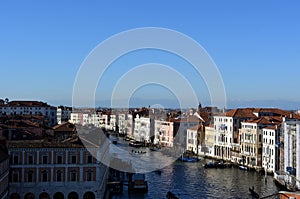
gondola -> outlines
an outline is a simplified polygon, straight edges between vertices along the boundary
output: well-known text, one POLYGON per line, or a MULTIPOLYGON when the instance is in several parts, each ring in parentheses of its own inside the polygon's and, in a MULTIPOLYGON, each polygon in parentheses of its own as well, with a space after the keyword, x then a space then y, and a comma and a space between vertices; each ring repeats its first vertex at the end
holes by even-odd
POLYGON ((253 198, 259 199, 259 194, 258 193, 254 191, 254 187, 250 188, 249 186, 249 190, 253 198))

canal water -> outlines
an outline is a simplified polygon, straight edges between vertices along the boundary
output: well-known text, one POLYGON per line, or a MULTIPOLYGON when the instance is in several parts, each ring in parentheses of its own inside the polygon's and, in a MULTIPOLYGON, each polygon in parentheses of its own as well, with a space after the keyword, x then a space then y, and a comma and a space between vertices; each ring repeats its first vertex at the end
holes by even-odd
POLYGON ((137 171, 153 171, 151 172, 146 172, 146 179, 148 182, 148 192, 144 194, 128 194, 127 187, 124 187, 123 194, 113 196, 113 199, 166 199, 167 192, 170 191, 176 195, 181 199, 224 198, 239 198, 243 199, 252 198, 249 191, 249 187, 253 187, 260 197, 268 196, 278 192, 278 190, 271 176, 260 175, 257 172, 240 170, 237 168, 230 168, 218 169, 214 168, 206 169, 203 166, 208 160, 203 159, 198 162, 191 163, 187 162, 175 161, 178 157, 175 157, 179 154, 172 155, 167 151, 153 152, 146 148, 139 148, 139 149, 128 147, 128 142, 121 141, 116 145, 111 146, 112 155, 121 159, 131 162, 137 171), (147 153, 139 154, 135 153, 136 150, 144 151, 147 153), (159 172, 155 172, 153 168, 162 168, 159 172))
POLYGON ((266 177, 255 172, 239 170, 238 168, 212 169, 205 169, 202 165, 206 162, 202 159, 200 162, 194 163, 181 162, 177 161, 172 164, 161 169, 161 173, 155 172, 146 173, 146 179, 148 182, 149 189, 148 193, 142 194, 128 194, 125 188, 122 194, 113 196, 113 199, 138 199, 142 198, 149 199, 165 199, 168 191, 170 191, 175 194, 181 199, 219 198, 252 198, 249 191, 249 187, 254 187, 255 191, 259 193, 260 197, 271 195, 278 192, 278 190, 273 181, 271 176, 266 177))

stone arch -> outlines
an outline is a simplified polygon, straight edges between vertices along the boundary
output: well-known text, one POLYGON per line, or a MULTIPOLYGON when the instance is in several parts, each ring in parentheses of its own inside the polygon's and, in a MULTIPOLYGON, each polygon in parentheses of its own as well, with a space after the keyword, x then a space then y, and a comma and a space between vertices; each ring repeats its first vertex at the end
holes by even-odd
POLYGON ((95 199, 95 194, 94 193, 89 191, 90 192, 86 192, 83 196, 83 199, 95 199))
POLYGON ((68 195, 68 199, 79 199, 78 193, 76 192, 70 192, 68 195))
POLYGON ((14 193, 10 195, 10 199, 20 199, 20 195, 18 193, 14 193))
POLYGON ((25 194, 24 199, 35 199, 35 197, 33 193, 29 192, 30 193, 26 193, 26 196, 25 194))
POLYGON ((53 197, 53 199, 64 199, 64 194, 60 192, 56 192, 53 197))
POLYGON ((50 199, 50 195, 46 192, 42 192, 39 196, 39 199, 50 199))

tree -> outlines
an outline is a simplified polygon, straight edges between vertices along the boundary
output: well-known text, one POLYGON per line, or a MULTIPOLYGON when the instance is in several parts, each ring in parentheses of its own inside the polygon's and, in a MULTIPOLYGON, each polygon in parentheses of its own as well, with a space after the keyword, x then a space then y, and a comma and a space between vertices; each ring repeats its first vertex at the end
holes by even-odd
POLYGON ((7 98, 5 98, 5 104, 8 104, 9 103, 9 99, 7 98))

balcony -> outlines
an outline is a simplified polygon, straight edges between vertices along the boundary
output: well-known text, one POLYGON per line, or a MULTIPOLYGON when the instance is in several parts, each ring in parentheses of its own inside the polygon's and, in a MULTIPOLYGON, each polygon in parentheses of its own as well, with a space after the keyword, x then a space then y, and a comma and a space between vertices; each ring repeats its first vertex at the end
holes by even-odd
POLYGON ((236 143, 231 143, 231 146, 234 147, 240 147, 240 144, 236 143))
POLYGON ((253 144, 252 143, 254 142, 251 140, 245 140, 242 142, 247 143, 253 144))
POLYGON ((247 156, 251 156, 251 153, 249 152, 242 152, 242 154, 247 156))

